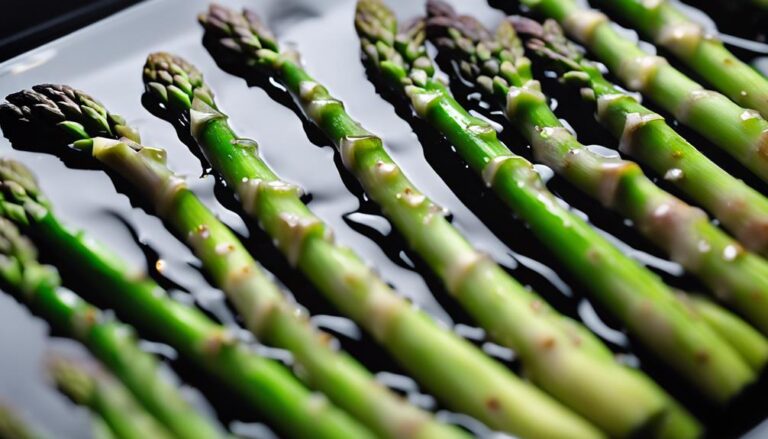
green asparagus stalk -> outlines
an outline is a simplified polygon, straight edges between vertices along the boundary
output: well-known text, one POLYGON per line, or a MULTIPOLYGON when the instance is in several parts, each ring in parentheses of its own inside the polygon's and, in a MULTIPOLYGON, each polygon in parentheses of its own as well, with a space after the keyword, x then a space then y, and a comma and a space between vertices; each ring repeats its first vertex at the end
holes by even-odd
MULTIPOLYGON (((453 143, 457 151, 484 179, 532 230, 592 292, 597 300, 628 328, 630 332, 687 380, 716 401, 728 401, 755 379, 755 374, 730 346, 702 322, 692 317, 658 277, 619 251, 584 221, 564 208, 546 188, 530 162, 514 154, 498 140, 495 130, 486 121, 472 116, 453 99, 445 86, 430 74, 433 69, 423 46, 423 36, 406 32, 393 36, 396 32, 396 22, 390 11, 379 0, 361 1, 361 7, 370 8, 364 23, 358 24, 367 61, 377 68, 396 91, 408 97, 416 113, 434 126, 453 143)), ((534 89, 520 94, 535 99, 534 89)))
POLYGON ((648 2, 640 0, 598 0, 594 4, 601 5, 634 28, 643 35, 653 40, 655 44, 663 47, 703 78, 739 105, 756 110, 764 117, 768 117, 768 79, 753 68, 740 60, 726 48, 715 32, 706 31, 703 26, 686 15, 675 5, 667 0, 648 2))
MULTIPOLYGON (((7 219, 0 217, 0 280, 5 289, 12 292, 35 312, 49 322, 58 330, 80 341, 130 389, 141 404, 172 432, 179 437, 207 439, 221 437, 221 433, 186 402, 173 384, 162 378, 157 361, 152 355, 142 351, 138 345, 132 328, 111 319, 70 291, 60 287, 57 273, 53 267, 40 265, 37 261, 36 248, 20 235, 18 229, 7 219)), ((6 166, 18 166, 13 162, 7 162, 6 166)))
POLYGON ((105 371, 97 368, 96 365, 61 357, 54 357, 49 364, 50 372, 60 390, 78 404, 88 408, 97 416, 103 419, 116 436, 122 439, 144 439, 148 438, 169 439, 176 437, 139 405, 127 388, 105 371))
POLYGON ((94 417, 91 421, 92 426, 91 431, 93 439, 118 439, 114 432, 111 429, 104 420, 99 417, 94 417))
POLYGON ((557 23, 549 20, 542 26, 531 20, 516 18, 515 23, 522 33, 532 37, 527 46, 537 55, 558 67, 564 81, 581 88, 584 99, 597 102, 597 119, 620 141, 620 151, 634 156, 676 186, 709 211, 747 247, 764 255, 768 254, 768 199, 742 181, 730 175, 700 152, 675 131, 661 116, 644 106, 631 94, 607 80, 599 70, 596 64, 585 58, 580 48, 566 39, 557 23))
MULTIPOLYGON (((246 149, 238 146, 237 137, 215 104, 211 93, 196 73, 187 76, 195 77, 193 91, 182 93, 184 78, 172 85, 158 73, 157 78, 146 74, 147 89, 161 100, 172 118, 177 119, 176 110, 189 116, 191 130, 214 169, 221 173, 228 185, 236 191, 246 212, 256 218, 293 265, 297 266, 343 312, 355 320, 392 354, 418 380, 449 407, 476 417, 494 429, 512 432, 527 436, 577 436, 592 437, 601 435, 593 426, 539 390, 514 376, 511 372, 450 331, 440 327, 422 312, 397 295, 350 250, 334 243, 328 226, 312 213, 301 200, 295 187, 281 181, 252 148, 246 149), (465 379, 472 376, 471 385, 465 379)), ((209 25, 219 18, 205 15, 204 19, 209 25)), ((225 10, 214 7, 215 14, 226 14, 225 10)))
POLYGON ((522 4, 538 15, 558 21, 570 36, 586 46, 629 88, 647 95, 657 105, 675 116, 677 120, 695 130, 727 152, 764 180, 768 180, 768 122, 757 111, 744 109, 720 93, 709 91, 670 65, 666 59, 645 52, 636 43, 615 29, 604 14, 588 8, 576 0, 521 0, 522 4))
POLYGON ((381 205, 383 211, 440 278, 449 292, 499 341, 518 352, 528 375, 542 388, 613 436, 626 436, 641 429, 659 418, 658 414, 667 406, 666 397, 660 389, 637 371, 619 365, 604 345, 583 327, 556 313, 540 297, 524 288, 494 262, 481 254, 443 216, 442 209, 430 200, 412 183, 384 149, 382 140, 365 129, 348 115, 341 104, 296 64, 289 67, 261 62, 258 55, 249 55, 245 46, 241 48, 246 57, 261 65, 283 83, 303 109, 307 117, 320 127, 339 150, 344 164, 358 179, 370 196, 381 205), (558 349, 557 367, 553 367, 551 349, 558 349))
MULTIPOLYGON (((166 167, 166 150, 141 145, 137 134, 133 139, 123 138, 114 131, 101 137, 91 128, 85 111, 68 116, 67 123, 84 127, 74 136, 71 131, 63 131, 66 143, 75 143, 81 151, 128 180, 137 189, 134 194, 148 198, 158 215, 164 219, 178 237, 182 237, 200 259, 216 285, 222 289, 244 319, 247 328, 262 342, 292 351, 296 370, 302 370, 301 377, 312 387, 324 393, 331 401, 357 418, 381 437, 446 438, 467 436, 461 430, 438 423, 430 415, 405 402, 401 397, 375 381, 371 373, 351 357, 333 347, 328 334, 318 331, 309 323, 308 316, 292 303, 253 258, 240 241, 185 185, 184 180, 166 167)), ((120 119, 91 97, 65 86, 58 87, 42 86, 27 94, 39 93, 38 100, 63 110, 68 106, 85 109, 83 102, 98 106, 97 112, 107 114, 107 118, 120 119)), ((189 69, 183 60, 167 54, 153 54, 148 58, 147 67, 156 76, 160 72, 188 77, 186 73, 189 69)), ((49 131, 55 131, 62 122, 47 120, 43 114, 35 114, 36 120, 43 124, 48 122, 49 131)), ((51 142, 52 149, 62 146, 51 142)), ((249 147, 243 140, 241 147, 249 147)))
MULTIPOLYGON (((0 215, 20 226, 26 236, 31 236, 36 244, 57 250, 51 254, 92 289, 110 292, 101 296, 120 315, 133 321, 139 329, 152 334, 159 340, 175 348, 181 355, 216 377, 233 392, 239 395, 251 406, 255 408, 283 433, 292 437, 359 438, 373 437, 371 433, 327 401, 323 396, 310 392, 283 366, 277 362, 258 356, 248 347, 237 341, 227 329, 214 323, 198 310, 171 300, 167 292, 144 274, 138 275, 122 260, 81 232, 73 232, 61 224, 30 171, 21 164, 6 159, 0 161, 0 215)), ((95 109, 81 110, 94 116, 92 122, 103 128, 125 130, 109 123, 95 109)), ((7 104, 2 111, 23 111, 18 108, 9 110, 7 104)))
POLYGON ((0 403, 0 439, 42 439, 43 436, 34 431, 22 420, 14 409, 5 403, 0 403))
POLYGON ((682 295, 681 297, 691 309, 695 313, 701 317, 719 334, 735 347, 746 361, 756 370, 763 368, 768 357, 768 341, 760 333, 733 314, 704 297, 696 295, 682 295))
MULTIPOLYGON (((504 20, 494 36, 469 15, 460 17, 446 4, 432 2, 430 26, 440 51, 461 61, 465 77, 474 81, 499 104, 508 119, 532 145, 534 157, 565 177, 568 181, 607 207, 630 219, 638 230, 698 278, 723 300, 738 310, 768 334, 768 261, 744 249, 740 243, 712 224, 706 214, 659 188, 642 171, 636 163, 595 153, 579 142, 551 110, 531 72, 529 59, 524 56, 522 45, 511 22, 504 20)), ((622 145, 631 145, 634 137, 644 125, 654 125, 655 118, 636 115, 623 128, 622 145)), ((530 21, 522 21, 529 27, 535 27, 530 21)))

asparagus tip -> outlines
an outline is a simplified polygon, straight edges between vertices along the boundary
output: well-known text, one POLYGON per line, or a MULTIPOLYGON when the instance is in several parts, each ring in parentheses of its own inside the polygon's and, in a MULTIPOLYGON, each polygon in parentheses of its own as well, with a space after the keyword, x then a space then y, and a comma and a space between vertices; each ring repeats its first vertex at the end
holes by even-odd
POLYGON ((46 208, 48 204, 39 187, 35 176, 28 168, 19 162, 9 158, 0 158, 0 215, 13 220, 24 220, 25 213, 25 209, 33 209, 46 208))
POLYGON ((218 47, 230 51, 250 54, 258 59, 268 55, 261 51, 265 49, 270 52, 278 52, 279 50, 276 40, 270 30, 261 19, 258 14, 246 8, 239 12, 215 3, 210 5, 208 11, 200 14, 198 20, 208 36, 212 37, 218 47))
POLYGON ((77 404, 87 404, 94 392, 96 384, 93 377, 102 372, 97 369, 94 364, 65 357, 61 355, 54 354, 49 357, 47 361, 47 368, 57 387, 77 404))
POLYGON ((0 401, 0 437, 6 438, 25 439, 29 439, 38 437, 25 423, 14 408, 4 402, 0 401))
POLYGON ((510 19, 502 20, 494 34, 472 16, 460 15, 450 6, 439 0, 432 0, 428 5, 427 33, 430 39, 437 47, 457 61, 458 72, 463 78, 478 83, 488 94, 497 90, 496 84, 507 86, 511 84, 519 85, 530 79, 530 62, 524 55, 522 43, 510 19))
POLYGON ((37 260, 37 251, 33 244, 24 236, 20 232, 16 225, 6 218, 0 216, 0 254, 7 260, 16 260, 22 263, 37 260))
POLYGON ((584 49, 567 38, 558 22, 549 19, 541 23, 526 17, 514 16, 510 20, 517 32, 526 39, 526 46, 535 54, 543 59, 551 61, 555 66, 565 71, 582 70, 581 64, 584 59, 584 49))
POLYGON ((356 7, 355 26, 360 38, 361 46, 363 50, 365 61, 377 69, 396 84, 403 86, 413 85, 424 86, 427 80, 434 75, 435 69, 423 43, 426 38, 426 19, 420 16, 406 22, 398 29, 397 19, 392 10, 379 0, 359 0, 356 7))
POLYGON ((392 10, 380 0, 358 0, 355 12, 355 26, 358 33, 366 38, 370 41, 381 41, 390 47, 393 44, 397 33, 397 20, 392 10))
POLYGON ((25 124, 28 129, 34 129, 37 136, 41 133, 50 134, 68 144, 82 148, 86 147, 90 139, 101 136, 111 138, 125 137, 138 142, 140 138, 136 130, 127 125, 125 119, 115 114, 109 113, 101 103, 85 93, 66 85, 40 84, 28 89, 11 94, 6 97, 7 102, 2 109, 4 122, 13 117, 16 122, 25 124))
POLYGON ((192 103, 197 96, 211 106, 215 107, 213 93, 204 82, 203 74, 191 63, 179 56, 165 52, 156 52, 148 56, 143 69, 143 80, 145 84, 146 91, 166 106, 181 111, 192 109, 192 103))

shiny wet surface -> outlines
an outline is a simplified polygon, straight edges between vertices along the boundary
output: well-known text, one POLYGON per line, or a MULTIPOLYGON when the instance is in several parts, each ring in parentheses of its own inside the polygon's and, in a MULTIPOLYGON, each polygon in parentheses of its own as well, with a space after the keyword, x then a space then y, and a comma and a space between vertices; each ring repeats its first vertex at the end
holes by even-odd
MULTIPOLYGON (((261 77, 248 77, 248 83, 267 87, 249 87, 241 77, 221 70, 201 43, 202 32, 194 17, 207 6, 204 0, 154 0, 0 66, 0 95, 43 82, 66 83, 87 91, 140 130, 145 144, 167 148, 170 168, 187 176, 192 189, 246 240, 254 255, 310 310, 316 324, 338 336, 344 348, 362 361, 382 382, 407 396, 414 403, 440 413, 440 418, 463 425, 481 436, 489 431, 471 419, 444 410, 348 320, 341 317, 298 272, 291 270, 263 232, 246 225, 234 199, 179 139, 172 125, 152 115, 142 104, 141 67, 148 52, 162 50, 179 54, 199 67, 240 135, 258 140, 261 153, 280 176, 305 188, 311 208, 335 229, 337 241, 354 249, 403 295, 519 373, 512 351, 494 344, 447 295, 441 285, 365 195, 321 134, 280 102, 291 103, 280 87, 261 77)), ((359 56, 358 40, 353 27, 353 0, 314 2, 307 0, 249 2, 232 0, 223 3, 234 6, 249 3, 271 25, 282 44, 295 43, 310 73, 344 101, 349 112, 369 129, 383 137, 391 154, 420 189, 451 211, 453 223, 474 243, 560 310, 585 322, 626 362, 645 369, 706 422, 717 437, 740 435, 754 428, 766 416, 765 385, 723 411, 708 406, 636 345, 584 297, 583 289, 481 183, 441 137, 411 114, 398 98, 370 82, 359 56)), ((193 302, 225 325, 240 325, 218 290, 210 286, 193 255, 156 218, 129 200, 130 188, 67 150, 52 155, 13 149, 5 139, 0 139, 2 151, 32 167, 60 216, 71 226, 87 231, 139 267, 144 267, 179 300, 193 302)), ((76 343, 47 335, 47 325, 6 294, 0 296, 0 399, 12 403, 26 418, 53 437, 88 437, 88 415, 55 391, 44 373, 44 357, 50 350, 83 353, 76 343)), ((704 289, 621 220, 555 176, 548 182, 550 189, 612 238, 622 249, 663 276, 670 285, 694 292, 704 289)), ((144 345, 166 359, 194 400, 239 434, 249 437, 271 437, 259 418, 189 365, 179 362, 170 347, 149 342, 144 345)), ((569 121, 585 144, 617 145, 594 121, 592 110, 573 93, 550 78, 543 83, 559 116, 569 121)), ((768 194, 768 189, 699 137, 682 130, 699 147, 732 172, 768 194)), ((729 24, 745 18, 737 11, 706 9, 723 19, 722 29, 743 39, 766 39, 756 31, 729 24)), ((454 1, 461 12, 470 12, 492 27, 503 15, 481 0, 454 1)), ((504 120, 480 101, 478 94, 459 85, 453 89, 468 107, 502 124, 504 120)), ((422 1, 393 0, 389 2, 403 20, 423 12, 422 1)), ((504 129, 500 137, 515 151, 530 157, 525 143, 510 129, 504 129)), ((761 45, 737 51, 744 58, 758 57, 761 45)), ((285 359, 282 351, 260 347, 263 354, 285 359)), ((105 292, 81 291, 89 300, 105 292)), ((77 290, 77 280, 64 276, 69 285, 77 290)), ((45 259, 56 249, 40 249, 45 259)))

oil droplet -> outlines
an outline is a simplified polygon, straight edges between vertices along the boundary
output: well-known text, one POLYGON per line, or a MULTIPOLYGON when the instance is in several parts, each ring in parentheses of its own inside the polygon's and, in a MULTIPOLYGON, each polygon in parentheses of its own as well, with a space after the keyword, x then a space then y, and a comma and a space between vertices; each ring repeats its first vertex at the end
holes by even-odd
POLYGON ((619 159, 620 155, 618 151, 601 145, 592 144, 590 145, 586 145, 587 150, 602 157, 612 159, 619 159))
POLYGON ((723 259, 726 261, 732 261, 736 259, 740 253, 740 249, 735 245, 727 245, 723 251, 723 259))
POLYGON ((235 247, 233 244, 229 243, 221 243, 216 245, 215 250, 216 254, 221 256, 225 255, 234 251, 235 247))
POLYGON ((741 120, 746 122, 747 121, 756 119, 760 119, 762 117, 758 111, 750 109, 746 109, 741 113, 740 118, 741 120))
POLYGON ((545 165, 541 164, 534 164, 533 166, 536 171, 543 182, 546 183, 550 181, 555 175, 554 171, 549 167, 545 165))
POLYGON ((206 225, 202 224, 196 228, 197 235, 198 234, 202 239, 206 239, 210 237, 210 231, 206 225))
POLYGON ((684 174, 682 170, 678 168, 672 168, 667 171, 664 176, 664 179, 668 181, 677 181, 681 180, 684 176, 684 174))
POLYGON ((244 149, 248 149, 257 150, 258 148, 258 143, 252 139, 244 138, 231 139, 231 143, 236 146, 244 149))

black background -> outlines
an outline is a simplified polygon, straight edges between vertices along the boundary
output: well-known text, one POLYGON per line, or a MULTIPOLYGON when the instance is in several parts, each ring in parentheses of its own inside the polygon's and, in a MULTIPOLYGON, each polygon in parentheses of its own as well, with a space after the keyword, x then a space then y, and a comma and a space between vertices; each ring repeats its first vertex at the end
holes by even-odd
POLYGON ((142 0, 6 0, 3 10, 0 14, 0 61, 5 60, 66 34, 109 15, 123 8, 140 2, 142 0))

